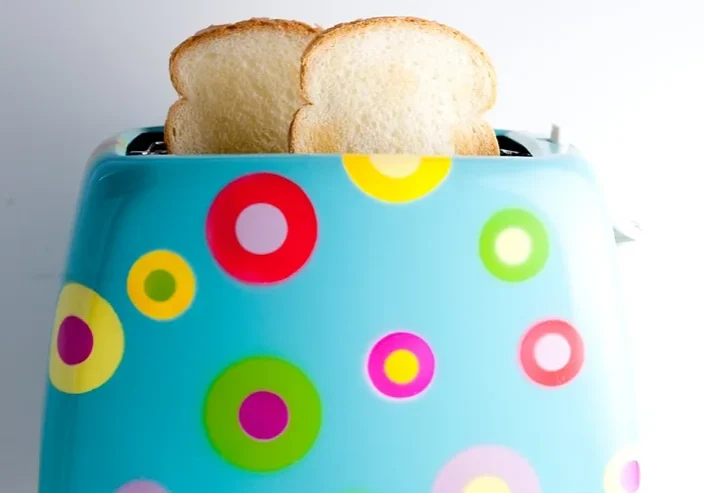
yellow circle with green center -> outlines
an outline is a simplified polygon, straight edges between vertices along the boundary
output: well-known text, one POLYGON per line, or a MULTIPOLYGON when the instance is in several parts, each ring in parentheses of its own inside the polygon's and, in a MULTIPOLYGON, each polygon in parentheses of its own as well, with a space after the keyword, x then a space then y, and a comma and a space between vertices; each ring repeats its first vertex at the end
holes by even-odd
POLYGON ((511 282, 519 282, 527 280, 538 274, 544 267, 549 256, 549 241, 547 231, 541 221, 531 213, 522 209, 505 209, 492 216, 485 225, 481 233, 479 243, 479 251, 482 261, 489 272, 501 280, 511 282))
POLYGON ((172 274, 162 269, 158 269, 150 273, 145 280, 144 288, 147 296, 151 299, 158 302, 164 302, 172 297, 176 289, 176 283, 172 274))
POLYGON ((384 363, 384 371, 387 377, 393 382, 401 385, 409 383, 415 379, 419 370, 419 363, 417 357, 411 352, 405 349, 401 349, 392 352, 387 358, 384 363))
POLYGON ((145 254, 136 261, 131 268, 127 280, 127 290, 129 298, 137 309, 144 315, 150 318, 161 321, 174 319, 189 308, 195 296, 196 284, 195 277, 189 265, 180 255, 168 250, 156 250, 145 254))

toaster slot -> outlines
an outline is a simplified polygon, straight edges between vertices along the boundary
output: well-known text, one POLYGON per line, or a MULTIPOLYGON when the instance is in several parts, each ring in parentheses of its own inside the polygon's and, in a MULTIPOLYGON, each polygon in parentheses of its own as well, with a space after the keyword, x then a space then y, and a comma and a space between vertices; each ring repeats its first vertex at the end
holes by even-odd
MULTIPOLYGON (((167 154, 163 132, 155 131, 153 132, 146 132, 139 135, 128 144, 126 151, 126 155, 144 155, 167 154)), ((500 148, 500 156, 506 156, 532 157, 532 155, 524 145, 504 135, 496 137, 500 148)))
POLYGON ((504 135, 496 136, 500 149, 500 156, 506 156, 532 157, 532 155, 527 148, 518 142, 504 135))
POLYGON ((128 144, 126 151, 126 155, 144 155, 167 154, 166 146, 164 140, 164 133, 156 131, 154 132, 146 132, 139 135, 128 144))

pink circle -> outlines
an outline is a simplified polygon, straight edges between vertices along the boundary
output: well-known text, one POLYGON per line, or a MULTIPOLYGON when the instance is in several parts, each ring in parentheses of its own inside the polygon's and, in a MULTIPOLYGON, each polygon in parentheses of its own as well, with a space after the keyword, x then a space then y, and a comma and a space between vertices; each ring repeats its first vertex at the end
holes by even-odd
POLYGON ((386 335, 375 344, 369 355, 367 365, 368 375, 372 384, 382 395, 396 399, 403 399, 416 396, 423 392, 430 384, 433 378, 435 370, 435 359, 432 351, 427 342, 417 335, 406 332, 397 332, 386 335), (384 368, 386 360, 396 350, 405 350, 411 352, 416 358, 418 362, 418 372, 414 379, 407 383, 397 383, 388 378, 384 368))
POLYGON ((283 399, 276 394, 266 391, 257 391, 246 397, 242 403, 239 410, 239 420, 242 430, 248 435, 256 440, 271 440, 282 434, 288 423, 289 418, 288 409, 283 399))
POLYGON ((624 493, 635 493, 638 491, 640 484, 640 469, 638 461, 631 461, 624 465, 621 474, 621 484, 624 490, 624 493))
POLYGON ((468 449, 455 456, 450 462, 445 465, 438 475, 432 488, 432 493, 456 493, 462 491, 471 481, 483 476, 494 476, 504 481, 513 493, 541 493, 542 490, 539 479, 530 463, 522 456, 515 451, 506 447, 495 445, 483 445, 468 449))
POLYGON ((519 357, 520 363, 526 375, 537 384, 549 387, 560 387, 572 381, 579 373, 584 363, 584 343, 578 331, 571 325, 564 321, 555 319, 541 322, 530 328, 524 335, 519 345, 519 357), (564 345, 568 346, 569 350, 565 350, 564 345))
POLYGON ((58 353, 62 361, 67 365, 76 365, 85 361, 91 354, 93 347, 93 335, 91 330, 87 323, 78 317, 72 315, 65 318, 60 325, 57 338, 57 347, 58 353))
POLYGON ((256 203, 245 208, 237 218, 235 225, 237 239, 245 250, 256 255, 268 255, 278 250, 286 240, 288 229, 287 221, 281 210, 271 204, 263 203, 256 203))
POLYGON ((145 480, 135 480, 121 486, 115 493, 169 493, 168 490, 159 484, 153 481, 145 480))
POLYGON ((562 369, 569 363, 571 352, 570 344, 562 335, 549 333, 542 336, 536 343, 534 349, 534 357, 539 366, 544 370, 549 371, 558 371, 562 369))

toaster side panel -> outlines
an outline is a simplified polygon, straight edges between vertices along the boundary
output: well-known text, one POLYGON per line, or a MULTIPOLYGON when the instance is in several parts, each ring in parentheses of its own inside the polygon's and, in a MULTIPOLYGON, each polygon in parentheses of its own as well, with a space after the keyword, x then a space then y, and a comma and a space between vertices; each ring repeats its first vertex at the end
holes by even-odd
POLYGON ((40 493, 191 493, 203 491, 345 493, 595 493, 636 493, 640 481, 628 343, 621 320, 613 238, 598 189, 586 167, 572 155, 549 159, 501 160, 361 156, 188 158, 172 163, 153 158, 102 164, 87 181, 53 329, 40 493))

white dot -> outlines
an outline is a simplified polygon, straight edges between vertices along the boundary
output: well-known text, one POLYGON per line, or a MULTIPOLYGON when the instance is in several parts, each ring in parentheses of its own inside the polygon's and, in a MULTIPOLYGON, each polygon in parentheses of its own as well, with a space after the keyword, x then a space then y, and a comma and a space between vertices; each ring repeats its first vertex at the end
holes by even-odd
POLYGON ((288 227, 286 219, 283 213, 273 205, 264 203, 259 203, 248 206, 241 212, 236 221, 235 230, 236 236, 242 247, 253 254, 264 255, 274 252, 282 246, 288 233, 288 227))
POLYGON ((372 166, 383 175, 396 179, 401 179, 411 175, 421 166, 421 157, 417 156, 401 155, 371 155, 370 159, 372 166))
POLYGON ((503 230, 497 237, 495 243, 495 250, 499 260, 508 265, 513 266, 523 264, 530 257, 532 249, 532 241, 530 235, 520 228, 514 227, 503 230))
POLYGON ((569 362, 571 355, 571 348, 568 341, 562 336, 558 334, 546 334, 539 339, 536 344, 534 350, 534 356, 538 365, 545 371, 557 371, 563 369, 569 362))

